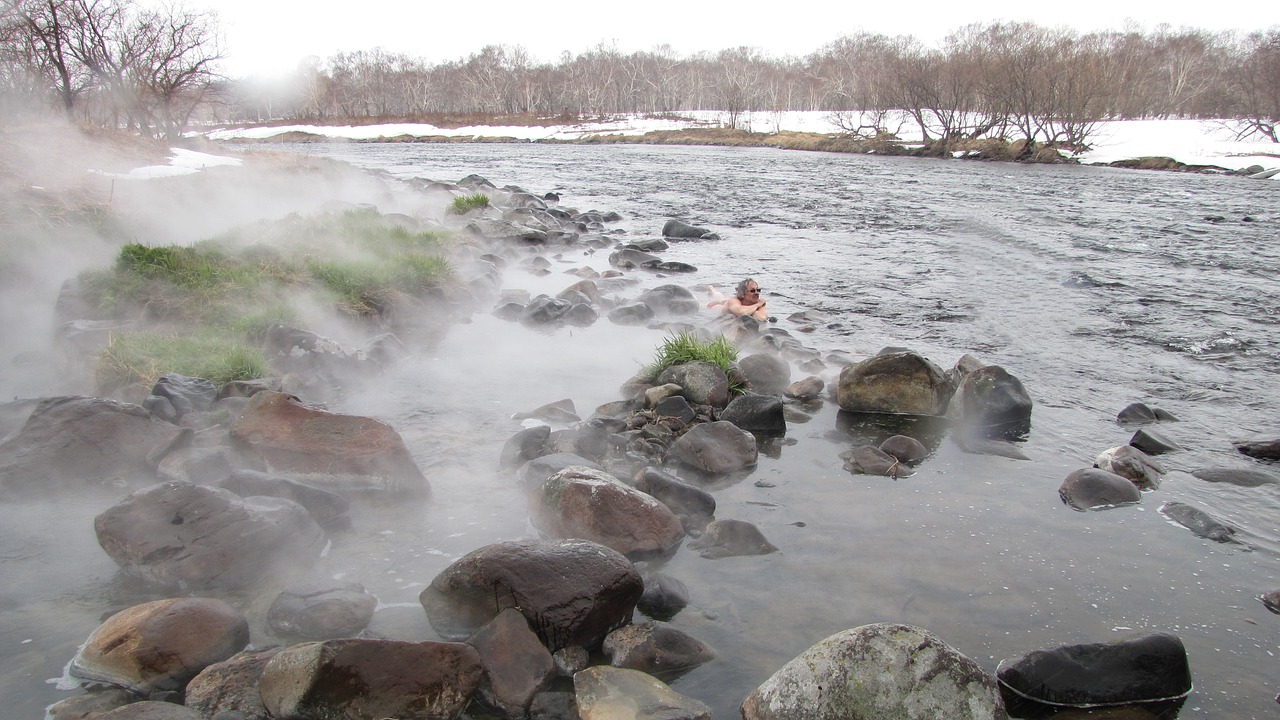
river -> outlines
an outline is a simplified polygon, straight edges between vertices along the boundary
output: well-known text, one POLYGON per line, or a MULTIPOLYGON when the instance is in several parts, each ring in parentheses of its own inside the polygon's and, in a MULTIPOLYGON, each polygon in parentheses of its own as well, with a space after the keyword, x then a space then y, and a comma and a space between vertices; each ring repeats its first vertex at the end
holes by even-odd
MULTIPOLYGON (((1184 718, 1275 718, 1280 622, 1257 597, 1280 586, 1280 484, 1248 488, 1198 481, 1189 471, 1209 467, 1275 468, 1236 453, 1230 440, 1279 432, 1280 325, 1280 185, 1235 177, 727 148, 509 144, 331 144, 286 146, 403 177, 455 181, 472 172, 540 194, 554 190, 568 207, 619 211, 624 238, 654 238, 669 217, 712 228, 723 240, 674 244, 662 256, 700 268, 673 281, 729 286, 747 274, 760 281, 772 315, 811 348, 864 358, 887 346, 906 346, 947 368, 968 352, 1021 378, 1036 403, 1024 461, 967 454, 945 438, 912 477, 894 479, 848 474, 838 456, 866 434, 829 402, 765 453, 752 476, 715 489, 719 516, 753 521, 781 552, 766 556, 707 560, 684 548, 663 569, 689 586, 693 601, 671 622, 716 649, 718 660, 668 680, 676 690, 711 705, 716 718, 732 718, 745 695, 796 654, 835 632, 872 622, 901 622, 925 627, 985 667, 1057 644, 1115 641, 1138 633, 1171 631, 1186 644, 1196 688, 1179 715, 1184 718), (1182 420, 1157 427, 1185 449, 1160 458, 1172 472, 1139 505, 1085 513, 1064 506, 1056 491, 1066 475, 1134 434, 1113 418, 1134 400, 1167 410, 1182 420), (1191 503, 1240 528, 1240 544, 1216 544, 1166 520, 1157 509, 1171 499, 1191 503), (786 316, 808 309, 829 318, 805 335, 786 316)), ((436 488, 427 508, 366 508, 326 561, 331 574, 364 582, 385 604, 374 629, 412 639, 430 638, 416 595, 450 561, 489 542, 533 535, 513 479, 496 467, 501 443, 521 428, 511 414, 568 396, 585 417, 650 358, 663 333, 609 324, 542 334, 480 313, 340 409, 381 415, 399 429, 436 488)), ((555 293, 578 279, 558 272, 540 277, 512 267, 505 285, 555 293)), ((570 249, 555 259, 562 268, 607 268, 606 254, 570 249)), ((647 286, 673 280, 640 273, 647 286)))

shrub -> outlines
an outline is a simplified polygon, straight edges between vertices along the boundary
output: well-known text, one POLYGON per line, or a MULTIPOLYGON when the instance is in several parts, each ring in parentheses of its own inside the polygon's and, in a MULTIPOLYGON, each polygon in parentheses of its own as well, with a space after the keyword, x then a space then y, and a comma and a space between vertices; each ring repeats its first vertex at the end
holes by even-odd
POLYGON ((716 366, 728 373, 732 364, 737 360, 738 354, 736 349, 722 334, 710 341, 700 341, 692 333, 682 332, 666 337, 656 352, 654 362, 646 368, 645 374, 652 379, 657 377, 663 370, 670 366, 693 361, 703 361, 716 366))
POLYGON ((208 379, 219 387, 231 381, 259 378, 269 375, 268 363, 261 349, 249 345, 237 338, 208 333, 188 335, 124 333, 114 335, 100 356, 95 378, 100 390, 107 392, 133 384, 151 387, 160 376, 167 372, 208 379))

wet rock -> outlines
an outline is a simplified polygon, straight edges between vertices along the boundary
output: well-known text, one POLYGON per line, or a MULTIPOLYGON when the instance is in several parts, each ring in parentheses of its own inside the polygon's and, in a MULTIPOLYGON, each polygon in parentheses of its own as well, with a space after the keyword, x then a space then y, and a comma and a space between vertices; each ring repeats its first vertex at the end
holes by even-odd
POLYGON ((333 413, 304 405, 294 396, 273 392, 259 392, 252 397, 244 412, 233 422, 230 431, 233 438, 259 458, 270 473, 301 480, 318 487, 384 490, 414 495, 429 493, 430 486, 411 456, 400 435, 389 425, 373 418, 333 413))
POLYGON ((521 323, 537 325, 543 325, 557 322, 573 307, 573 303, 567 300, 552 298, 546 295, 539 295, 531 300, 522 310, 517 319, 521 323))
POLYGON ((680 630, 662 622, 643 622, 622 627, 610 633, 606 638, 601 648, 613 667, 635 669, 655 675, 699 666, 715 658, 715 652, 705 644, 680 630))
POLYGON ((781 398, 771 395, 748 394, 738 396, 731 400, 719 416, 720 421, 730 422, 743 430, 768 434, 785 434, 786 426, 781 398))
POLYGON ((730 422, 717 421, 697 424, 681 436, 671 448, 671 456, 688 465, 711 474, 722 474, 755 466, 758 459, 758 451, 755 437, 730 422))
POLYGON ((1210 482, 1230 484, 1242 487, 1255 487, 1280 483, 1280 477, 1264 471, 1244 468, 1205 468, 1192 471, 1192 475, 1202 480, 1210 482))
POLYGON ((189 446, 174 450, 166 455, 157 468, 157 474, 160 480, 173 480, 190 482, 198 484, 220 484, 230 476, 234 470, 244 464, 243 458, 231 448, 226 446, 200 447, 189 446))
MULTIPOLYGON (((654 413, 660 417, 668 417, 675 418, 685 423, 693 422, 697 414, 686 398, 680 395, 673 395, 663 398, 654 404, 654 413)), ((659 387, 666 388, 675 387, 679 392, 679 386, 669 384, 659 387)))
POLYGON ((1029 460, 1030 458, 1015 444, 1007 441, 978 437, 965 432, 960 432, 953 435, 953 440, 962 451, 971 454, 1000 456, 1018 460, 1029 460))
POLYGON ((1191 505, 1175 501, 1170 501, 1163 504, 1160 509, 1161 514, 1180 525, 1189 529, 1198 536, 1218 542, 1232 542, 1237 529, 1219 521, 1204 511, 1191 505))
POLYGON ((641 293, 639 300, 654 309, 655 313, 670 315, 689 315, 696 314, 702 306, 689 290, 679 285, 665 284, 647 290, 641 293))
POLYGON ((882 452, 904 463, 913 464, 919 462, 928 456, 928 450, 919 440, 903 435, 895 435, 888 438, 881 443, 878 449, 882 452))
POLYGON ((519 320, 525 309, 525 305, 517 302, 506 302, 498 305, 493 309, 491 314, 497 318, 511 322, 515 322, 519 320))
POLYGON ((835 396, 841 408, 848 411, 924 415, 942 415, 946 410, 954 388, 939 367, 921 356, 911 352, 897 352, 873 357, 843 369, 839 375, 835 396))
POLYGON ((546 404, 527 412, 516 413, 512 419, 523 420, 532 418, 557 423, 568 423, 579 422, 581 418, 576 411, 576 407, 571 398, 566 398, 546 404))
POLYGON ((811 375, 788 386, 784 392, 785 397, 801 400, 813 400, 819 398, 825 386, 824 382, 820 378, 811 375))
POLYGON ((266 718, 266 714, 258 688, 259 680, 266 665, 282 648, 272 647, 259 650, 245 650, 226 660, 209 665, 187 685, 184 702, 186 706, 198 711, 206 718, 216 718, 222 713, 237 713, 248 719, 266 718))
POLYGON ((971 354, 966 353, 959 358, 951 370, 947 372, 947 376, 954 386, 958 387, 965 377, 987 365, 971 354))
POLYGON ((154 478, 157 466, 168 453, 189 443, 193 432, 155 418, 141 406, 97 398, 81 397, 56 397, 40 401, 19 431, 0 444, 0 489, 7 493, 48 492, 85 482, 102 483, 117 477, 135 477, 154 478))
POLYGON ((362 352, 345 348, 336 341, 313 332, 277 323, 268 328, 264 344, 264 351, 272 368, 279 373, 295 373, 304 378, 316 379, 331 387, 340 385, 343 378, 360 372, 373 365, 362 352))
POLYGON ((293 501, 304 507, 322 528, 344 527, 349 522, 350 500, 340 494, 305 484, 294 480, 252 470, 236 470, 220 483, 222 487, 244 498, 259 496, 275 497, 293 501))
POLYGON ((622 554, 597 543, 583 540, 527 540, 494 543, 467 554, 437 575, 419 597, 433 627, 445 638, 465 639, 504 608, 518 608, 547 647, 553 652, 567 646, 597 647, 608 632, 630 621, 636 603, 643 592, 643 583, 634 566, 622 554))
POLYGON ((995 680, 976 663, 924 629, 898 624, 872 624, 844 631, 822 640, 785 665, 744 699, 741 708, 743 720, 844 720, 850 718, 874 718, 888 720, 1006 720, 1007 716, 995 680))
POLYGON ((534 697, 548 686, 557 673, 552 655, 530 629, 527 620, 516 609, 508 608, 499 613, 466 642, 479 652, 485 672, 480 691, 483 702, 501 712, 505 717, 516 718, 525 717, 534 697))
POLYGON ((406 718, 453 718, 460 714, 480 685, 483 671, 478 652, 467 644, 429 642, 415 643, 386 640, 347 639, 299 644, 283 650, 268 663, 259 681, 262 703, 272 718, 345 718, 372 720, 389 717, 406 718))
POLYGON ((549 439, 550 451, 573 453, 597 461, 602 460, 610 448, 607 429, 598 419, 580 423, 572 427, 552 432, 549 439))
POLYGON ((1268 610, 1276 614, 1280 614, 1280 588, 1263 594, 1259 599, 1264 603, 1268 610))
POLYGON ((653 309, 643 303, 633 303, 614 308, 607 315, 608 319, 615 324, 632 326, 639 325, 645 325, 655 317, 653 309))
POLYGON ((575 674, 589 667, 591 663, 590 654, 586 649, 580 646, 570 646, 557 650, 552 656, 558 674, 564 677, 571 678, 575 674))
POLYGON ((624 269, 630 269, 642 267, 648 264, 655 264, 663 261, 661 258, 655 255, 637 250, 624 248, 609 255, 608 260, 610 265, 624 269))
POLYGON ((267 614, 267 623, 272 631, 282 636, 311 640, 323 640, 353 636, 365 629, 371 620, 378 603, 377 598, 367 593, 361 583, 331 581, 291 587, 280 593, 273 602, 267 614))
POLYGON ((574 675, 575 698, 580 720, 711 720, 711 710, 705 704, 677 693, 664 683, 643 672, 631 669, 595 666, 574 675))
POLYGON ((1138 430, 1130 440, 1129 444, 1150 455, 1155 455, 1177 451, 1182 449, 1179 445, 1160 433, 1143 428, 1138 430))
POLYGON ((985 432, 999 431, 1003 434, 1016 435, 1024 433, 1030 426, 1033 403, 1021 382, 1001 367, 994 365, 987 365, 967 373, 963 378, 950 402, 949 413, 971 428, 983 428, 985 432))
POLYGON ((688 224, 676 219, 669 219, 663 226, 661 233, 665 238, 718 240, 719 236, 708 229, 688 224))
POLYGON ((322 530, 303 507, 289 500, 263 497, 241 498, 226 490, 178 482, 164 482, 136 492, 95 518, 95 529, 99 544, 124 573, 161 587, 182 589, 209 588, 233 589, 245 587, 288 563, 318 557, 326 539, 322 530))
POLYGON ((644 591, 637 606, 644 614, 656 620, 670 620, 688 605, 690 595, 687 586, 679 580, 665 573, 655 571, 644 576, 644 591))
POLYGON ((206 720, 199 712, 187 707, 169 702, 144 700, 114 709, 99 715, 95 716, 94 720, 206 720))
POLYGON ((695 361, 670 366, 664 369, 657 378, 657 384, 675 383, 683 389, 682 393, 691 403, 722 408, 729 402, 729 382, 724 370, 705 362, 695 361))
POLYGON ((756 526, 746 521, 731 519, 719 519, 708 524, 704 535, 689 543, 690 548, 699 550, 702 557, 712 559, 736 556, 769 554, 779 549, 770 543, 756 526))
POLYGON ((1152 489, 1158 486, 1161 478, 1166 472, 1165 468, 1156 460, 1134 446, 1126 445, 1109 449, 1100 454, 1095 461, 1095 467, 1108 471, 1129 479, 1141 489, 1152 489))
POLYGON ((1077 510, 1093 510, 1138 503, 1141 499, 1141 492, 1129 479, 1104 470, 1090 468, 1075 471, 1068 475, 1058 491, 1062 501, 1077 510))
POLYGON ((1184 646, 1178 637, 1163 633, 1156 633, 1118 642, 1068 645, 1048 650, 1034 651, 1019 659, 1001 662, 996 674, 1011 707, 1016 699, 1025 699, 1057 706, 1086 707, 1100 705, 1121 705, 1184 698, 1193 686, 1184 646))
POLYGON ((531 520, 537 528, 552 538, 579 538, 593 541, 611 548, 634 560, 665 555, 674 550, 685 536, 681 523, 672 511, 654 497, 625 485, 603 471, 580 467, 569 467, 551 476, 531 499, 531 520))
POLYGON ((679 518, 687 531, 691 529, 701 530, 714 515, 716 507, 715 497, 706 491, 683 482, 677 477, 653 467, 647 467, 635 476, 635 488, 659 500, 679 518))
POLYGON ((525 463, 516 473, 520 486, 528 490, 533 490, 540 487, 547 479, 566 468, 578 466, 589 468, 595 470, 604 470, 599 464, 577 454, 560 452, 543 455, 525 463))
POLYGON ((126 705, 139 702, 140 697, 119 687, 97 686, 91 688, 83 694, 60 701, 47 708, 46 713, 47 720, 93 720, 107 712, 126 705))
POLYGON ((865 445, 855 448, 841 456, 845 460, 844 469, 852 473, 882 476, 897 478, 910 476, 914 472, 898 458, 885 452, 874 446, 865 445))
POLYGON ((576 303, 564 314, 563 319, 565 322, 578 327, 586 327, 595 323, 599 318, 599 313, 593 306, 583 303, 576 303))
POLYGON ((218 391, 212 382, 203 378, 188 377, 174 373, 166 373, 160 377, 151 389, 151 395, 167 399, 180 417, 191 412, 207 412, 212 408, 214 401, 218 399, 218 391))
POLYGON ((1165 411, 1151 407, 1141 402, 1136 402, 1128 405, 1117 414, 1116 421, 1122 425, 1138 425, 1164 421, 1177 422, 1178 418, 1165 411))
POLYGON ((144 696, 156 691, 180 690, 207 666, 228 659, 246 646, 249 640, 249 624, 241 614, 221 600, 209 598, 179 598, 154 601, 130 607, 110 617, 92 633, 71 663, 69 670, 72 676, 119 686, 144 696))
POLYGON ((1241 453, 1258 459, 1275 460, 1280 459, 1280 436, 1276 437, 1260 438, 1232 442, 1233 446, 1241 453))
POLYGON ((774 354, 765 352, 753 354, 742 358, 738 361, 738 367, 747 379, 753 391, 760 394, 775 395, 782 395, 791 383, 791 372, 789 364, 774 354))

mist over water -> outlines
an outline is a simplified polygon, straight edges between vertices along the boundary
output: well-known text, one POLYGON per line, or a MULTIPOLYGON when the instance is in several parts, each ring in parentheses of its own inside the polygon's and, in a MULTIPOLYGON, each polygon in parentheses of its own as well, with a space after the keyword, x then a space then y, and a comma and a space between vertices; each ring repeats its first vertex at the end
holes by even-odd
MULTIPOLYGON (((853 424, 830 401, 764 451, 753 474, 716 487, 717 517, 755 522, 780 553, 709 560, 684 547, 661 569, 689 585, 693 601, 671 622, 718 650, 719 659, 667 681, 677 690, 711 705, 715 718, 735 718, 742 698, 792 657, 834 632, 873 622, 904 622, 929 629, 991 671, 1002 660, 1060 644, 1118 640, 1135 633, 1171 631, 1186 643, 1196 687, 1180 718, 1274 718, 1280 622, 1256 597, 1280 586, 1280 486, 1245 488, 1199 481, 1188 472, 1205 466, 1279 470, 1236 453, 1230 440, 1280 431, 1273 403, 1280 395, 1280 306, 1277 185, 1232 178, 1072 167, 1043 167, 739 149, 629 146, 310 144, 285 149, 332 157, 400 177, 455 181, 472 172, 540 194, 554 190, 568 207, 620 211, 623 240, 653 237, 671 216, 711 228, 723 241, 674 244, 662 257, 698 266, 695 274, 664 277, 629 270, 642 285, 711 283, 726 289, 748 274, 762 285, 771 315, 809 347, 864 358, 887 346, 908 346, 947 368, 966 352, 1007 369, 1024 382, 1036 405, 1023 461, 963 453, 940 425, 917 425, 935 451, 912 476, 898 480, 849 474, 839 452, 898 430, 853 424), (1091 513, 1073 512, 1056 495, 1064 477, 1133 434, 1113 420, 1133 400, 1168 410, 1183 421, 1157 427, 1187 449, 1159 458, 1173 472, 1138 505, 1091 513), (1156 509, 1170 499, 1191 503, 1240 528, 1243 544, 1215 544, 1165 520, 1156 509), (788 314, 818 310, 828 318, 803 335, 788 314)), ((484 544, 535 535, 514 477, 497 466, 502 443, 522 427, 513 414, 568 397, 585 418, 651 358, 663 332, 609 324, 541 332, 481 312, 379 376, 354 385, 331 409, 384 418, 400 432, 435 489, 426 504, 357 504, 350 532, 337 534, 318 572, 361 582, 383 603, 372 629, 399 639, 435 639, 416 596, 447 564, 484 544)), ((7 507, 0 523, 19 522, 0 554, 0 568, 42 566, 42 572, 0 596, 0 694, 14 699, 25 717, 67 695, 48 686, 109 604, 131 597, 92 540, 92 516, 117 500, 77 497, 63 512, 7 507), (42 522, 79 537, 83 556, 67 558, 38 532, 42 522)), ((555 294, 578 279, 564 272, 585 266, 606 270, 608 252, 567 248, 544 277, 508 266, 503 286, 555 294)), ((372 191, 361 197, 387 211, 390 197, 372 191)))

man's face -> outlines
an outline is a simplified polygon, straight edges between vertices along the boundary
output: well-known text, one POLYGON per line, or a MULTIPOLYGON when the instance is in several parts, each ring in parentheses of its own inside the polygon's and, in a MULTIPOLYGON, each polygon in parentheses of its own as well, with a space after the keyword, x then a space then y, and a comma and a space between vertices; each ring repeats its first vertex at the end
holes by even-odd
POLYGON ((744 291, 744 300, 750 303, 754 303, 759 300, 760 288, 757 283, 749 283, 744 291))

